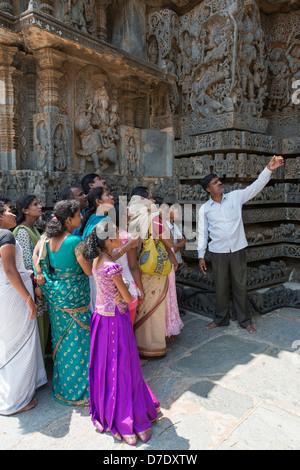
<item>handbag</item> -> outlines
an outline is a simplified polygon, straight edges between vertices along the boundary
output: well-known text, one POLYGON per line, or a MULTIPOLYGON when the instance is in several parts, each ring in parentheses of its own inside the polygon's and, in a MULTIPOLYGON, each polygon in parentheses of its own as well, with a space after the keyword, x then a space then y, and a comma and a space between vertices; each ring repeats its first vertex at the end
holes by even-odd
POLYGON ((141 271, 146 274, 155 275, 160 275, 167 276, 171 271, 172 265, 164 245, 161 240, 155 241, 152 234, 152 224, 150 224, 149 231, 149 235, 148 239, 143 240, 143 244, 142 251, 140 255, 138 264, 141 271))

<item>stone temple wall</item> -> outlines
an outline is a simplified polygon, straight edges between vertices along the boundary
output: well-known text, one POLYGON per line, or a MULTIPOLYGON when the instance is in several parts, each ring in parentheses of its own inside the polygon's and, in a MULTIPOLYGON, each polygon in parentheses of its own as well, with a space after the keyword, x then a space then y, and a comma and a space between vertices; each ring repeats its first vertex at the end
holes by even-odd
POLYGON ((255 198, 244 206, 243 215, 249 246, 247 250, 249 295, 256 309, 263 311, 278 305, 300 305, 299 291, 282 288, 285 282, 299 273, 300 205, 300 1, 210 0, 205 1, 165 0, 7 0, 0 3, 0 170, 1 194, 15 200, 21 193, 35 193, 44 207, 53 207, 62 187, 79 184, 83 175, 94 171, 104 176, 114 196, 128 195, 134 186, 145 183, 152 188, 152 194, 163 195, 166 201, 181 204, 185 217, 185 234, 191 242, 177 275, 181 306, 210 314, 214 309, 213 278, 209 273, 204 279, 197 268, 197 254, 192 242, 195 233, 197 208, 207 197, 200 185, 201 177, 213 171, 224 179, 227 191, 245 187, 257 177, 273 154, 284 155, 286 165, 276 171, 267 187, 255 198))

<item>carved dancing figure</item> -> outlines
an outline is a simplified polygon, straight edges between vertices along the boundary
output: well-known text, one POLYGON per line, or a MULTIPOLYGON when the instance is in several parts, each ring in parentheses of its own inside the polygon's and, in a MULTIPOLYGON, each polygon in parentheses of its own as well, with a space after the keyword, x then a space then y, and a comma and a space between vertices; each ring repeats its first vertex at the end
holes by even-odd
POLYGON ((91 104, 88 109, 82 112, 76 120, 75 125, 77 131, 81 142, 81 149, 77 150, 76 149, 76 153, 81 156, 80 168, 81 172, 85 170, 86 160, 92 159, 96 172, 101 172, 99 161, 98 153, 100 152, 103 145, 101 135, 99 130, 93 128, 91 123, 92 115, 91 108, 91 104))
POLYGON ((58 171, 62 171, 67 168, 66 167, 66 155, 64 137, 64 133, 62 124, 59 124, 56 129, 54 135, 54 169, 57 169, 58 171))

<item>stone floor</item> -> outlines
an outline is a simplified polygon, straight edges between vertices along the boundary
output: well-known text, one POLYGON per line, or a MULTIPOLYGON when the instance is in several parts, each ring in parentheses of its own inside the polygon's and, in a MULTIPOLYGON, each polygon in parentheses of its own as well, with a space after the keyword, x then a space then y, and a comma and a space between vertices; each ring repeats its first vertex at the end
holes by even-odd
MULTIPOLYGON (((162 412, 157 423, 153 425, 152 439, 145 444, 139 442, 135 449, 151 451, 236 450, 248 449, 284 450, 300 450, 300 309, 280 309, 262 316, 254 316, 253 321, 258 333, 252 336, 233 321, 229 327, 205 331, 205 324, 211 320, 195 313, 186 312, 182 334, 169 346, 167 356, 162 359, 153 359, 143 369, 144 377, 161 402, 162 412)), ((119 443, 108 433, 99 434, 92 425, 87 408, 76 408, 61 405, 53 400, 51 394, 51 381, 37 392, 38 406, 29 412, 9 417, 0 416, 0 449, 34 450, 99 450, 116 451, 133 449, 123 442, 119 443)))

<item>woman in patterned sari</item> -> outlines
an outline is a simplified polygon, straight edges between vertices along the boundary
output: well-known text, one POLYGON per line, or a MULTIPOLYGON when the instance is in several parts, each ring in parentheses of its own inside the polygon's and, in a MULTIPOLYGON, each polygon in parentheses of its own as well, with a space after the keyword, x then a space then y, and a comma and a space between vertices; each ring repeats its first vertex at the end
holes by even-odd
POLYGON ((74 229, 80 226, 81 220, 79 205, 75 200, 65 200, 57 203, 54 209, 54 218, 47 224, 45 233, 41 238, 33 257, 36 273, 40 278, 44 276, 44 283, 40 286, 48 301, 48 309, 51 325, 54 367, 52 388, 54 398, 62 404, 73 405, 89 405, 89 386, 88 382, 90 339, 90 314, 89 307, 90 295, 88 277, 91 273, 91 263, 84 260, 81 251, 82 243, 80 237, 72 235, 74 229))
MULTIPOLYGON (((42 208, 35 195, 23 195, 16 201, 17 215, 16 221, 17 225, 13 232, 15 238, 21 246, 23 253, 24 265, 27 270, 32 270, 32 257, 34 249, 41 235, 35 225, 36 221, 42 214, 42 208)), ((33 280, 33 284, 38 313, 37 314, 37 321, 41 344, 44 359, 45 361, 45 353, 49 332, 49 316, 47 310, 47 302, 45 297, 37 286, 35 280, 33 280)))
MULTIPOLYGON (((144 296, 143 302, 138 306, 134 324, 135 336, 140 356, 149 358, 154 357, 165 357, 167 350, 165 336, 165 320, 167 300, 168 284, 168 276, 141 273, 141 280, 144 296)), ((143 187, 138 187, 133 190, 131 199, 128 206, 129 219, 129 233, 139 233, 140 239, 143 240, 149 236, 150 225, 151 223, 153 239, 160 239, 163 243, 171 261, 175 266, 175 271, 178 266, 175 256, 171 249, 173 245, 173 240, 169 230, 163 224, 159 217, 159 212, 155 205, 147 188, 143 187)), ((133 270, 139 253, 135 252, 133 257, 130 252, 128 258, 130 268, 133 270)))

